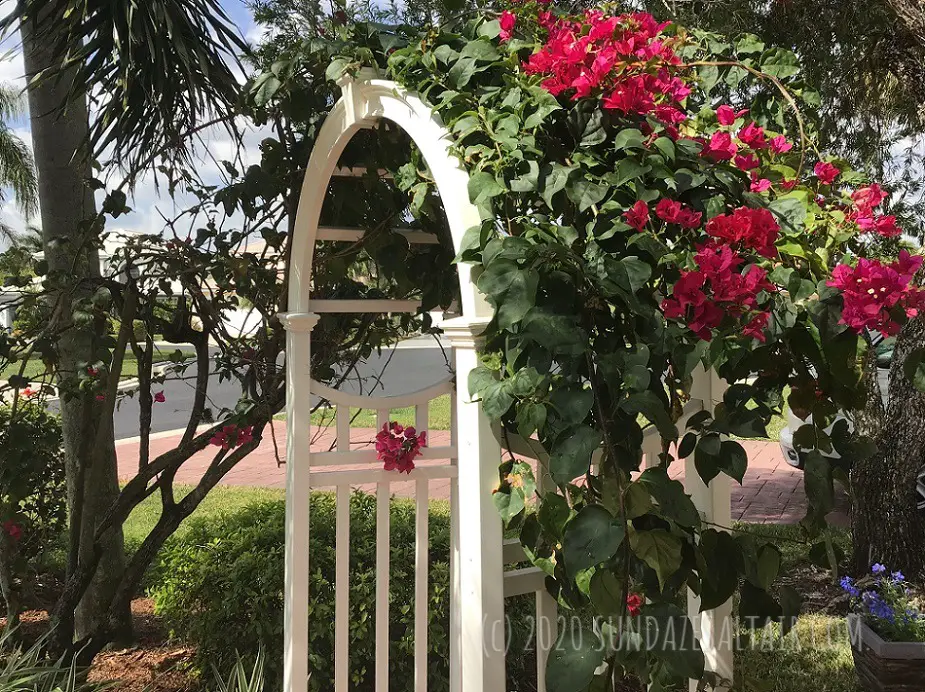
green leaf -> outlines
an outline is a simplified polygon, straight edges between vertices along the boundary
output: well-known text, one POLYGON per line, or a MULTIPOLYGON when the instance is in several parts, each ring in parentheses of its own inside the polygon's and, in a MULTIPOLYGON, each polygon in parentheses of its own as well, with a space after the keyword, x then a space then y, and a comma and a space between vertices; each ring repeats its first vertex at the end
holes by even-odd
POLYGON ((252 91, 254 99, 254 103, 258 106, 264 106, 274 97, 281 87, 282 83, 276 76, 271 73, 263 73, 255 82, 252 91))
POLYGON ((500 21, 497 19, 492 19, 481 24, 478 30, 478 34, 489 39, 496 39, 500 34, 501 29, 500 26, 500 21))
POLYGON ((780 551, 776 546, 770 544, 766 544, 759 549, 755 578, 756 585, 765 590, 769 590, 772 584, 779 574, 782 562, 782 555, 780 551))
POLYGON ((590 207, 600 202, 606 195, 608 191, 608 187, 583 178, 575 181, 567 186, 566 191, 570 200, 577 205, 580 211, 584 211, 590 207))
POLYGON ((608 616, 618 616, 623 614, 624 607, 623 598, 623 584, 611 571, 602 568, 595 571, 591 579, 589 587, 589 595, 597 615, 608 616))
POLYGON ((566 316, 552 313, 543 308, 534 307, 527 315, 523 323, 525 335, 554 354, 581 354, 586 346, 585 332, 577 326, 576 319, 573 315, 566 316))
POLYGON ((527 161, 528 168, 527 172, 511 180, 510 185, 511 190, 517 192, 530 192, 538 189, 539 175, 539 167, 537 162, 533 160, 527 161))
POLYGON ((745 55, 759 53, 763 52, 765 48, 765 44, 759 37, 752 34, 745 34, 736 42, 735 46, 736 52, 741 55, 745 55))
POLYGON ((666 467, 653 467, 645 470, 635 482, 642 485, 656 501, 663 516, 676 522, 682 526, 693 528, 699 527, 701 522, 699 513, 690 497, 686 494, 683 484, 679 481, 670 479, 666 467))
POLYGON ((520 402, 517 407, 516 421, 519 435, 525 439, 530 438, 534 432, 541 431, 546 419, 546 408, 542 403, 529 402, 520 402))
POLYGON ((769 593, 746 580, 742 585, 740 591, 739 617, 741 622, 748 627, 760 628, 769 622, 778 619, 782 614, 782 608, 769 593))
POLYGON ((672 139, 663 136, 656 139, 654 145, 665 157, 669 161, 673 162, 675 160, 676 152, 675 145, 672 139))
POLYGON ((706 65, 698 68, 697 72, 700 79, 700 83, 702 88, 707 95, 709 95, 719 79, 719 68, 713 65, 706 65))
POLYGON ((565 386, 560 385, 553 390, 550 399, 552 404, 562 421, 568 425, 576 425, 584 422, 594 403, 594 398, 592 390, 579 385, 565 386))
POLYGON ((461 89, 465 87, 476 72, 477 68, 475 60, 471 58, 461 58, 454 63, 448 72, 448 76, 453 86, 457 89, 461 89))
POLYGON ((526 269, 517 272, 511 282, 498 309, 497 316, 499 327, 503 329, 509 329, 515 324, 521 321, 534 306, 539 280, 539 275, 537 271, 532 269, 526 269))
POLYGON ((774 48, 765 52, 762 59, 761 68, 763 72, 771 76, 782 79, 796 75, 800 72, 799 61, 795 54, 790 51, 780 48, 774 48))
POLYGON ((544 530, 557 540, 561 540, 563 535, 566 524, 570 517, 572 512, 565 497, 554 492, 545 492, 537 513, 539 522, 544 530))
POLYGON ((588 505, 566 524, 562 544, 563 555, 567 572, 574 577, 578 572, 605 562, 614 556, 625 537, 625 530, 623 524, 600 505, 588 505))
POLYGON ((554 195, 558 192, 565 189, 569 177, 576 167, 569 166, 565 166, 555 163, 544 179, 543 185, 542 196, 548 207, 555 211, 553 200, 554 195))
POLYGON ((642 261, 636 257, 629 256, 621 258, 617 265, 622 271, 614 278, 624 289, 634 293, 643 288, 651 277, 652 273, 652 269, 648 263, 642 261))
POLYGON ((460 58, 470 58, 476 61, 483 62, 492 62, 501 58, 501 56, 497 49, 486 37, 482 39, 474 40, 469 41, 460 52, 460 58))
POLYGON ((810 507, 810 513, 822 517, 829 513, 834 507, 834 486, 831 463, 818 450, 812 450, 804 455, 804 484, 810 507))
POLYGON ((615 137, 613 146, 615 150, 619 151, 623 149, 643 149, 645 140, 643 133, 639 130, 634 128, 628 128, 620 131, 615 137))
POLYGON ((583 425, 572 429, 573 433, 564 435, 564 439, 557 440, 550 455, 550 473, 554 482, 560 485, 565 484, 586 473, 589 469, 592 455, 599 447, 602 439, 600 432, 589 426, 583 425))
POLYGON ((781 225, 786 227, 793 232, 801 232, 805 227, 807 212, 805 204, 801 199, 794 197, 783 197, 774 200, 767 206, 778 220, 781 225))
POLYGON ((735 441, 731 440, 723 440, 720 446, 720 461, 723 471, 729 476, 737 481, 741 485, 747 469, 748 461, 747 454, 742 445, 735 441))
POLYGON ((681 566, 682 556, 680 539, 663 529, 652 529, 648 530, 635 531, 630 534, 631 548, 638 558, 642 560, 656 572, 662 588, 667 581, 681 566))
POLYGON ((523 493, 512 489, 509 491, 500 491, 496 492, 492 495, 492 499, 499 513, 506 526, 516 516, 522 512, 525 506, 523 493))
POLYGON ((549 692, 586 692, 594 677, 595 670, 603 663, 606 649, 597 634, 590 629, 581 626, 576 628, 564 628, 552 650, 547 661, 546 680, 549 692))
MULTIPOLYGON (((641 622, 646 648, 660 661, 664 663, 668 673, 677 678, 698 680, 703 676, 705 667, 704 655, 697 641, 692 622, 685 612, 674 604, 662 602, 646 604, 643 608, 639 618, 641 622)), ((676 689, 673 685, 670 689, 676 689)))
POLYGON ((649 491, 637 482, 634 482, 629 484, 624 492, 624 503, 626 514, 629 519, 634 519, 647 513, 652 509, 652 500, 649 491))
POLYGON ((484 171, 480 171, 470 175, 468 183, 468 191, 471 202, 477 205, 482 204, 494 197, 504 193, 505 189, 496 179, 494 175, 484 171))
POLYGON ((668 440, 676 440, 678 436, 677 429, 663 403, 653 391, 646 391, 632 394, 620 404, 620 408, 628 413, 635 414, 642 414, 648 420, 655 424, 662 438, 668 440))
POLYGON ((733 595, 738 585, 738 574, 734 566, 740 562, 741 552, 737 543, 729 533, 712 529, 706 529, 701 532, 700 542, 698 547, 705 564, 699 571, 701 579, 700 606, 702 611, 713 609, 728 601, 733 595))
POLYGON ((693 452, 697 442, 697 435, 693 432, 688 432, 682 439, 678 447, 678 459, 687 459, 693 452))
POLYGON ((651 166, 642 164, 633 158, 623 158, 617 165, 615 171, 605 174, 604 178, 607 183, 615 187, 619 187, 632 180, 639 179, 651 170, 651 166))

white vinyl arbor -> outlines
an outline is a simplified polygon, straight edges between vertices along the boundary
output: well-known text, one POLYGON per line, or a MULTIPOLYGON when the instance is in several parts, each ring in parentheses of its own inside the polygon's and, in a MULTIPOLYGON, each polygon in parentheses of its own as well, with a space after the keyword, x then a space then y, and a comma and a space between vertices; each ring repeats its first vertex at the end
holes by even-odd
MULTIPOLYGON (((318 226, 325 194, 345 146, 358 131, 387 119, 404 130, 419 149, 439 190, 457 253, 466 230, 480 223, 479 213, 468 197, 468 175, 449 150, 453 140, 439 119, 419 97, 365 70, 357 78, 345 77, 341 83, 343 94, 330 111, 318 136, 306 172, 295 230, 289 278, 289 313, 281 316, 287 330, 287 483, 284 692, 306 692, 309 680, 309 494, 312 487, 336 488, 335 622, 310 623, 312 627, 334 627, 334 692, 350 690, 349 650, 349 498, 352 486, 375 484, 377 497, 377 571, 375 616, 376 658, 374 665, 377 692, 389 689, 389 503, 392 483, 414 481, 416 504, 414 691, 423 692, 427 687, 428 557, 428 510, 431 481, 449 480, 451 513, 450 618, 450 691, 455 692, 502 692, 505 688, 505 645, 504 598, 536 593, 536 641, 539 690, 545 690, 545 660, 556 641, 557 605, 545 590, 545 574, 536 568, 505 569, 525 559, 518 541, 505 542, 492 494, 497 485, 502 446, 479 402, 470 400, 464 385, 454 392, 450 444, 425 448, 423 459, 443 462, 419 465, 408 477, 383 470, 372 449, 350 449, 350 406, 377 410, 379 426, 388 421, 391 409, 414 406, 419 430, 426 431, 430 401, 455 389, 450 378, 417 393, 395 397, 356 396, 332 390, 312 380, 309 370, 312 330, 320 313, 416 313, 420 306, 414 301, 312 300, 310 270, 316 241, 356 241, 364 230, 318 226), (319 396, 336 405, 336 448, 324 453, 311 452, 311 396, 319 396), (329 470, 333 466, 350 464, 350 470, 329 470)), ((462 384, 478 363, 479 336, 492 318, 492 310, 477 289, 469 265, 458 264, 461 315, 439 324, 453 346, 455 381, 462 384)), ((732 676, 730 605, 697 617, 694 624, 707 658, 707 668, 728 678, 732 676)), ((687 474, 687 490, 706 519, 724 527, 730 524, 729 480, 721 475, 707 488, 692 467, 687 474)), ((701 374, 696 384, 696 395, 684 410, 687 416, 722 399, 722 385, 713 375, 701 374)), ((545 455, 536 442, 505 435, 510 452, 538 460, 537 487, 543 489, 545 455)), ((659 454, 661 440, 652 429, 644 450, 650 460, 659 454)), ((427 234, 407 233, 408 242, 434 242, 427 234)), ((700 610, 693 595, 689 604, 692 615, 700 610)))

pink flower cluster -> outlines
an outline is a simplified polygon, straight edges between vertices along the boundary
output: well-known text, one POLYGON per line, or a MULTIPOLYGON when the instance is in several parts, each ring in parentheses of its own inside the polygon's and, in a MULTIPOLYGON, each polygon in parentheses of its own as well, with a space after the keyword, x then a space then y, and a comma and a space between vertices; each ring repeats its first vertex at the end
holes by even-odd
POLYGON ((849 218, 858 224, 862 232, 874 232, 884 237, 898 237, 902 232, 896 221, 896 216, 877 214, 876 210, 886 198, 888 194, 876 183, 857 190, 851 195, 855 210, 849 214, 849 218))
POLYGON ((687 320, 689 328, 701 339, 708 341, 712 339, 712 329, 719 327, 726 316, 738 317, 753 313, 744 330, 743 334, 765 341, 763 330, 768 320, 768 314, 758 309, 757 298, 758 292, 774 290, 765 270, 753 265, 744 273, 739 270, 745 260, 728 246, 713 243, 701 246, 694 258, 699 270, 682 272, 682 276, 674 285, 671 296, 662 302, 662 310, 667 318, 687 320))
POLYGON ((755 208, 741 207, 728 214, 718 215, 710 220, 706 226, 706 231, 711 237, 752 250, 767 258, 775 258, 778 254, 775 244, 778 237, 780 228, 772 213, 768 210, 763 208, 755 208))
POLYGON ((413 426, 404 427, 395 421, 383 425, 382 429, 376 434, 376 444, 377 458, 385 463, 383 468, 387 471, 396 470, 400 472, 409 473, 415 468, 414 459, 421 455, 421 448, 426 446, 426 432, 417 433, 413 426))
POLYGON ((911 285, 912 279, 924 260, 922 256, 911 256, 907 251, 901 250, 898 261, 888 264, 861 257, 855 267, 843 263, 835 268, 827 285, 839 289, 843 298, 842 322, 858 333, 868 330, 878 331, 887 336, 897 334, 901 325, 893 319, 893 311, 897 308, 905 312, 907 317, 915 317, 920 309, 925 308, 925 290, 911 285))
POLYGON ((211 445, 220 447, 226 451, 253 441, 253 426, 239 427, 235 424, 224 425, 220 431, 216 432, 210 440, 211 445))
POLYGON ((697 212, 679 202, 665 198, 663 198, 658 203, 655 210, 658 217, 667 223, 680 225, 682 228, 691 229, 699 228, 701 223, 702 216, 701 212, 697 212))
POLYGON ((548 40, 543 48, 529 57, 523 66, 527 73, 547 76, 541 85, 555 96, 567 92, 574 101, 595 93, 602 95, 602 107, 627 114, 654 115, 671 126, 687 118, 677 107, 692 91, 686 81, 673 73, 673 68, 682 62, 673 49, 674 39, 662 33, 668 23, 659 23, 649 13, 637 13, 609 16, 598 10, 590 10, 579 20, 562 19, 548 23, 548 40))
MULTIPOLYGON (((667 318, 687 319, 689 326, 701 339, 709 341, 712 335, 710 330, 719 326, 727 314, 736 317, 757 310, 757 294, 763 290, 773 290, 764 270, 754 265, 743 274, 738 270, 744 260, 728 246, 709 244, 700 247, 694 259, 699 269, 695 271, 685 271, 675 285, 671 296, 663 301, 662 308, 667 318)), ((762 330, 767 322, 767 314, 758 312, 746 327, 745 334, 764 340, 762 330)))

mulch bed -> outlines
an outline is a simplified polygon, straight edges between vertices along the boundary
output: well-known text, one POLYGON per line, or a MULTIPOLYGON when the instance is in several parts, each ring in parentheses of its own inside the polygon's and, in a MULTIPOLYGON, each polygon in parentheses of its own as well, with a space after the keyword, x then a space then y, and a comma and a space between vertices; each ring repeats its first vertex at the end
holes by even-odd
MULTIPOLYGON (((109 681, 115 684, 113 689, 119 692, 192 692, 198 688, 197 681, 191 674, 189 665, 196 651, 188 646, 170 642, 161 622, 155 613, 153 600, 144 598, 132 602, 133 627, 137 641, 134 646, 122 649, 105 650, 96 657, 88 676, 91 681, 109 681)), ((48 629, 48 616, 46 610, 29 610, 22 614, 20 632, 26 642, 36 642, 48 629)), ((0 618, 0 627, 5 626, 5 618, 0 618)))

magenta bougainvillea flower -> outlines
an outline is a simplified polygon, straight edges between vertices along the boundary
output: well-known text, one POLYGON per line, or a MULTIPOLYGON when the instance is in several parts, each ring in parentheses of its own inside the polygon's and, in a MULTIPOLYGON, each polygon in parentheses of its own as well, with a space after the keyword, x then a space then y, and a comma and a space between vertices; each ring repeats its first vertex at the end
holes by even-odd
POLYGON ((858 333, 868 330, 878 331, 887 336, 898 334, 901 325, 895 321, 891 312, 897 307, 905 312, 907 317, 914 317, 925 305, 925 291, 911 284, 912 278, 923 262, 923 256, 911 256, 907 251, 901 250, 898 260, 887 265, 876 259, 860 258, 855 266, 841 264, 833 270, 832 277, 826 284, 841 291, 843 299, 842 322, 858 333))
POLYGON ((827 162, 818 162, 814 168, 814 173, 821 183, 827 185, 833 184, 841 172, 841 170, 831 163, 827 162))
POLYGON ((754 250, 764 257, 775 258, 778 254, 775 244, 779 234, 779 225, 771 212, 763 208, 756 208, 740 207, 731 214, 718 215, 709 221, 706 226, 706 231, 711 237, 723 240, 731 244, 754 250))
POLYGON ((671 200, 667 198, 663 198, 656 206, 656 215, 665 222, 679 225, 684 228, 694 229, 700 226, 702 217, 702 213, 693 210, 677 201, 671 200))
POLYGON ((725 161, 732 160, 737 154, 738 148, 730 133, 725 131, 716 131, 711 137, 703 149, 702 155, 707 158, 714 161, 725 161))
POLYGON ((650 211, 646 202, 639 200, 628 210, 624 212, 623 216, 628 224, 637 230, 642 231, 648 222, 650 217, 650 211))
MULTIPOLYGON (((758 305, 758 294, 762 291, 773 291, 774 287, 767 279, 767 271, 752 264, 744 273, 740 269, 745 260, 726 244, 705 244, 694 257, 699 270, 682 272, 681 278, 674 284, 671 297, 665 299, 662 304, 663 313, 670 319, 686 319, 690 329, 702 339, 708 341, 712 339, 712 329, 719 327, 726 316, 736 317, 761 311, 758 305)), ((751 336, 764 340, 761 330, 767 322, 767 317, 756 322, 753 318, 749 323, 751 336)))
POLYGON ((222 427, 222 429, 216 432, 210 440, 211 445, 220 447, 226 451, 240 446, 253 441, 253 426, 240 427, 235 424, 229 424, 222 427))
POLYGON ((720 125, 727 126, 733 125, 736 120, 737 119, 745 115, 750 111, 747 109, 743 109, 739 111, 735 111, 731 106, 725 104, 720 106, 716 110, 717 119, 720 125))
POLYGON ((769 145, 764 129, 752 122, 746 125, 739 133, 738 137, 740 141, 750 148, 756 150, 761 150, 766 149, 769 145))
POLYGON ((421 448, 426 446, 426 432, 417 433, 416 429, 412 426, 404 427, 396 422, 390 422, 383 425, 382 429, 376 434, 376 444, 377 458, 384 463, 384 469, 388 471, 395 470, 405 473, 409 473, 415 468, 414 459, 421 455, 421 448))

